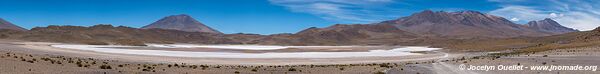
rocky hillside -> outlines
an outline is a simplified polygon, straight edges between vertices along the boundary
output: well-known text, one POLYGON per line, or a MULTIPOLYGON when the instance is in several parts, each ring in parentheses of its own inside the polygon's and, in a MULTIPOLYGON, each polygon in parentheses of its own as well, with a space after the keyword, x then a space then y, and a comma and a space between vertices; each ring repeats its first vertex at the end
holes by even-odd
POLYGON ((16 39, 32 41, 60 42, 67 43, 75 43, 94 44, 105 45, 103 44, 126 45, 144 45, 144 43, 186 43, 209 44, 240 44, 240 42, 229 39, 223 35, 219 34, 199 32, 188 32, 175 30, 157 29, 140 29, 121 26, 117 27, 114 27, 110 25, 96 25, 91 27, 71 26, 59 26, 37 27, 29 31, 21 32, 2 31, 2 34, 10 34, 5 38, 12 39, 16 39))
POLYGON ((409 16, 394 20, 386 21, 377 24, 386 24, 393 25, 397 27, 402 30, 426 36, 442 37, 449 38, 465 39, 474 38, 500 38, 523 37, 535 37, 552 35, 553 33, 542 32, 534 29, 530 29, 522 25, 516 24, 504 18, 488 14, 484 14, 476 11, 447 12, 439 11, 435 12, 433 11, 427 10, 409 16))
POLYGON ((185 14, 180 14, 182 15, 174 15, 163 18, 153 23, 146 26, 142 27, 142 29, 162 29, 177 30, 189 32, 205 32, 209 33, 222 34, 222 33, 216 30, 211 28, 196 20, 190 16, 185 14))
POLYGON ((600 45, 600 27, 594 30, 590 31, 583 31, 573 32, 555 35, 550 36, 538 37, 521 37, 511 38, 497 39, 475 40, 474 39, 455 41, 446 42, 443 44, 451 44, 449 45, 441 45, 439 46, 454 49, 477 50, 489 51, 494 50, 517 49, 523 49, 515 51, 522 52, 533 52, 549 50, 554 49, 568 48, 572 48, 590 46, 595 46, 600 45))
POLYGON ((492 39, 503 38, 526 37, 541 37, 577 31, 561 31, 562 29, 557 29, 537 28, 535 27, 550 25, 553 27, 566 28, 551 20, 544 20, 540 21, 533 26, 516 24, 501 17, 482 13, 475 11, 447 12, 440 11, 438 12, 427 10, 422 12, 414 14, 410 16, 384 22, 371 24, 357 24, 345 25, 339 24, 324 28, 309 28, 294 34, 281 34, 273 35, 254 41, 259 44, 277 44, 300 45, 372 45, 405 45, 409 44, 414 45, 422 45, 443 44, 446 42, 469 40, 492 39))
POLYGON ((9 22, 4 20, 5 19, 0 18, 0 29, 7 29, 20 31, 24 31, 28 30, 21 27, 15 25, 9 22))
POLYGON ((259 44, 272 44, 295 45, 393 45, 411 40, 420 37, 416 34, 415 34, 400 30, 391 25, 377 25, 357 24, 349 25, 337 24, 332 26, 324 28, 318 28, 314 27, 306 29, 295 34, 281 34, 271 35, 267 37, 253 41, 256 43, 259 44))
POLYGON ((558 34, 560 34, 572 32, 577 32, 578 30, 573 29, 565 27, 561 25, 555 21, 551 19, 547 18, 546 19, 537 21, 531 21, 525 25, 527 26, 527 27, 532 29, 541 31, 546 32, 558 34))

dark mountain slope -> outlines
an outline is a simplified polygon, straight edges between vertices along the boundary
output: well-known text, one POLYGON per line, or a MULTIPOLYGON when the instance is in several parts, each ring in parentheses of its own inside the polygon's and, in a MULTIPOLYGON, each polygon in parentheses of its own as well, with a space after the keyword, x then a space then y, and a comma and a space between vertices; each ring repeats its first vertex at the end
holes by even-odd
POLYGON ((296 45, 392 45, 407 41, 419 37, 418 35, 400 30, 391 25, 370 25, 358 24, 348 25, 336 24, 336 25, 324 28, 317 28, 313 27, 299 32, 295 34, 283 34, 271 35, 268 37, 253 41, 259 44, 273 44, 296 45))
POLYGON ((25 31, 28 30, 21 27, 15 25, 1 18, 0 19, 0 29, 7 29, 21 31, 25 31))
POLYGON ((159 29, 164 29, 177 30, 189 32, 205 32, 209 33, 222 34, 222 33, 205 25, 191 17, 191 16, 184 14, 180 14, 182 15, 174 15, 163 18, 149 25, 142 27, 142 29, 152 29, 156 28, 159 29))
POLYGON ((570 28, 565 27, 561 25, 555 21, 551 19, 547 18, 546 19, 537 21, 531 21, 525 25, 527 26, 527 27, 532 29, 541 31, 546 32, 548 32, 556 34, 560 34, 572 32, 576 32, 578 31, 570 28))
POLYGON ((410 16, 401 18, 396 20, 385 21, 377 24, 385 24, 394 25, 398 27, 399 29, 414 33, 419 34, 426 36, 432 36, 448 38, 464 39, 475 38, 500 38, 523 37, 532 37, 547 36, 552 34, 550 33, 543 32, 527 28, 525 26, 513 23, 501 17, 496 16, 482 13, 475 11, 449 12, 442 12, 444 11, 435 12, 428 10, 422 12, 414 14, 410 16))
MULTIPOLYGON (((110 25, 96 25, 91 27, 69 26, 59 26, 37 27, 29 31, 9 34, 11 35, 5 38, 33 41, 57 42, 70 43, 100 44, 130 45, 144 45, 144 43, 186 43, 209 44, 241 44, 238 42, 236 42, 228 38, 221 34, 208 33, 202 32, 188 32, 175 30, 159 29, 139 29, 121 26, 117 27, 114 27, 110 25)), ((8 33, 10 32, 4 31, 2 33, 8 33)))

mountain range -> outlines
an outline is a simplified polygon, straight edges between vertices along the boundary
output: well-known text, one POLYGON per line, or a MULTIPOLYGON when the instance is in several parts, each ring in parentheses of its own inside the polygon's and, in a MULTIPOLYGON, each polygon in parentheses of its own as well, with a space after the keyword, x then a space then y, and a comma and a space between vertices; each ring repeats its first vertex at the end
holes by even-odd
POLYGON ((561 25, 555 21, 551 19, 547 18, 546 19, 537 21, 531 21, 524 26, 527 26, 529 28, 540 31, 545 32, 553 33, 558 34, 573 32, 576 32, 577 30, 565 27, 561 25))
POLYGON ((426 36, 433 36, 451 38, 476 38, 480 37, 489 38, 497 38, 526 37, 534 37, 554 35, 559 34, 571 32, 577 32, 569 28, 564 27, 550 19, 547 19, 539 21, 535 21, 526 25, 516 24, 504 18, 488 14, 485 14, 475 11, 445 12, 441 11, 436 12, 428 10, 426 10, 419 13, 414 14, 410 16, 394 20, 385 21, 377 24, 388 24, 393 25, 399 28, 399 29, 419 34, 426 36))
POLYGON ((151 29, 155 28, 162 29, 168 29, 184 31, 189 32, 206 32, 211 33, 224 34, 214 29, 207 26, 191 17, 191 16, 185 14, 181 14, 179 15, 174 15, 165 17, 149 25, 142 27, 142 29, 151 29))
POLYGON ((314 27, 306 29, 294 34, 284 35, 274 35, 253 41, 259 44, 264 44, 307 45, 351 45, 355 44, 372 45, 405 45, 422 44, 427 45, 441 40, 464 39, 488 39, 503 38, 526 37, 538 37, 562 34, 572 32, 578 32, 575 30, 564 27, 550 19, 535 21, 541 23, 532 23, 524 25, 514 23, 504 18, 475 11, 447 12, 440 11, 436 12, 427 10, 415 14, 397 19, 370 24, 350 24, 346 25, 342 24, 338 24, 324 28, 316 28, 314 27))
POLYGON ((15 39, 34 41, 44 41, 74 43, 100 44, 139 45, 144 45, 144 43, 189 43, 212 44, 257 44, 280 45, 429 45, 437 41, 469 39, 491 39, 504 38, 527 37, 539 37, 569 33, 578 31, 563 26, 550 19, 529 22, 528 24, 516 24, 504 18, 488 14, 484 14, 476 11, 470 11, 450 12, 426 10, 421 12, 402 18, 369 24, 338 24, 323 28, 312 27, 293 34, 289 33, 268 35, 248 34, 224 34, 201 23, 190 16, 185 14, 168 16, 157 21, 140 29, 127 27, 123 26, 115 27, 108 25, 98 25, 89 27, 71 26, 59 26, 37 27, 27 31, 1 31, 2 38, 15 39))
POLYGON ((1 18, 0 19, 0 29, 8 29, 21 31, 25 31, 28 30, 21 27, 15 25, 1 18))

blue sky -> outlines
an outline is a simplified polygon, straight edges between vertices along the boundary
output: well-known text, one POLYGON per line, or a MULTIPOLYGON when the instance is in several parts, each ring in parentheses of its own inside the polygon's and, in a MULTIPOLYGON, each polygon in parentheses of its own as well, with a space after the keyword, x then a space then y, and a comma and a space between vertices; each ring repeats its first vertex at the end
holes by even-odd
POLYGON ((349 24, 372 23, 407 16, 413 13, 428 9, 438 11, 451 11, 474 10, 490 14, 501 16, 519 23, 523 23, 533 20, 540 20, 546 18, 551 18, 568 27, 583 30, 590 30, 600 25, 600 1, 592 0, 0 0, 0 17, 25 28, 30 28, 38 26, 57 25, 71 25, 88 26, 98 24, 108 24, 129 26, 138 28, 151 23, 161 18, 169 15, 188 14, 205 24, 222 32, 227 33, 237 33, 241 32, 246 33, 268 34, 283 33, 294 33, 310 27, 324 27, 339 23, 344 24, 349 24))

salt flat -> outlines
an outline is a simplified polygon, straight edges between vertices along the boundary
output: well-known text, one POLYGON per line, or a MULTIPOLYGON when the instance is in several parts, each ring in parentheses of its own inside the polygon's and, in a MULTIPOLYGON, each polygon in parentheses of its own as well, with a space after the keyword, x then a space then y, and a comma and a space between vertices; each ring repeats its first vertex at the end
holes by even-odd
POLYGON ((285 49, 289 47, 282 46, 278 46, 260 45, 202 45, 184 44, 148 44, 148 46, 153 47, 171 48, 212 48, 229 49, 233 49, 250 50, 270 50, 285 49))
MULTIPOLYGON (((415 51, 431 51, 441 49, 439 48, 417 47, 416 46, 395 48, 390 50, 370 50, 366 52, 295 52, 273 53, 246 53, 224 52, 200 52, 180 51, 158 50, 139 50, 120 48, 118 47, 142 47, 140 46, 128 46, 106 45, 88 45, 66 44, 61 44, 59 45, 50 45, 53 47, 71 49, 84 50, 97 52, 110 53, 126 54, 145 55, 159 56, 182 57, 192 57, 215 58, 339 58, 362 57, 388 57, 397 56, 418 55, 422 55, 419 53, 409 53, 415 51)), ((273 50, 289 48, 294 47, 294 48, 305 47, 327 47, 325 46, 272 46, 250 45, 187 45, 162 45, 155 44, 149 46, 152 47, 175 48, 197 48, 195 47, 204 48, 219 48, 228 49, 251 50, 273 50)), ((330 47, 335 47, 334 45, 330 47)))
POLYGON ((249 50, 274 50, 292 48, 339 48, 358 47, 376 47, 374 46, 285 46, 267 45, 204 45, 186 44, 146 44, 150 47, 170 48, 211 48, 226 49, 230 49, 249 50))

